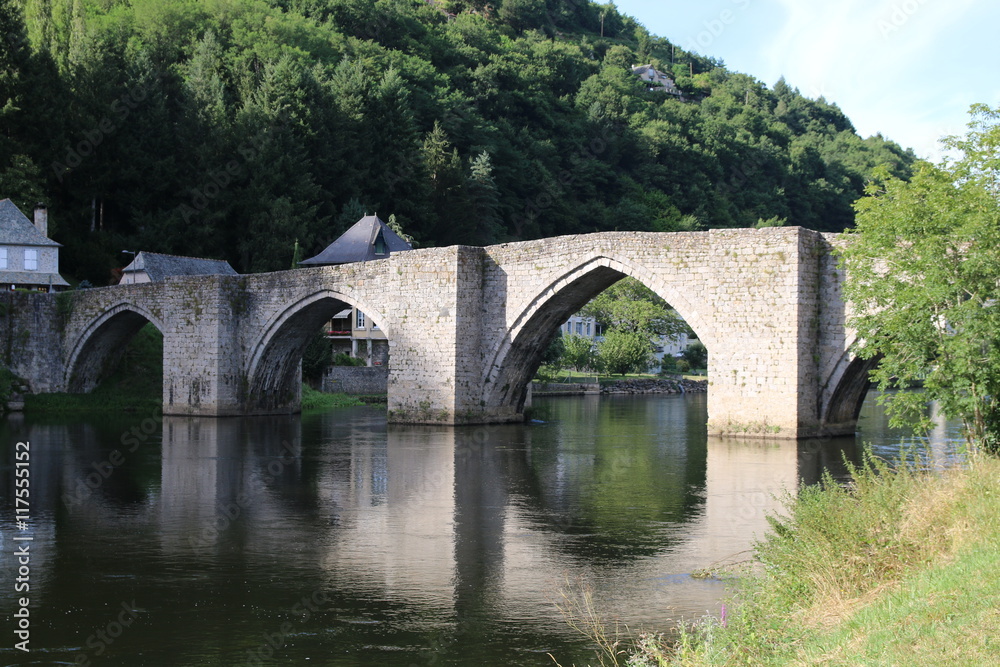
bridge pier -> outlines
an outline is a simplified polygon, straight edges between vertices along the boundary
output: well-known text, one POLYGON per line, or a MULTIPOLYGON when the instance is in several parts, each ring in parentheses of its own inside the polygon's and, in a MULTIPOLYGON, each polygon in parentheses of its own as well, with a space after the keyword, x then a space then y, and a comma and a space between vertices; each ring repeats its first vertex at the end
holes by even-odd
POLYGON ((480 248, 460 246, 397 253, 386 259, 345 265, 241 276, 200 276, 50 295, 0 295, 0 337, 7 367, 27 380, 33 392, 86 391, 95 385, 108 361, 145 319, 164 333, 163 411, 169 415, 215 416, 290 413, 300 409, 301 353, 325 321, 346 306, 358 307, 383 328, 390 343, 388 417, 391 422, 452 424, 509 422, 523 419, 529 381, 559 326, 597 294, 627 275, 636 278, 667 300, 691 326, 710 350, 709 429, 712 434, 796 438, 853 433, 870 366, 852 359, 836 260, 830 251, 837 238, 795 227, 678 233, 614 232, 552 238, 480 248))
MULTIPOLYGON (((188 314, 183 317, 172 317, 164 323, 163 380, 163 415, 220 417, 246 414, 245 394, 238 330, 239 316, 234 310, 234 291, 238 289, 235 278, 218 276, 170 280, 183 302, 178 309, 188 314)), ((299 394, 292 398, 297 410, 299 394)))

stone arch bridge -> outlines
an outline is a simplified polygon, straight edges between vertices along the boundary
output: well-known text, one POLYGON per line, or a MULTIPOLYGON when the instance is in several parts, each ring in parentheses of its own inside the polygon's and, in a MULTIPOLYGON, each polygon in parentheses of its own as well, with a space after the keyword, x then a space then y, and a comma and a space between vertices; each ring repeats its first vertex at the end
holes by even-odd
POLYGON ((858 410, 867 387, 867 365, 851 358, 836 259, 830 251, 837 238, 796 227, 677 233, 615 232, 568 236, 479 248, 462 246, 416 250, 365 263, 229 277, 211 276, 177 278, 158 283, 116 286, 54 295, 10 294, 0 322, 10 366, 36 392, 86 392, 95 387, 108 361, 148 321, 164 334, 163 413, 216 416, 287 413, 300 407, 300 358, 310 338, 330 316, 348 304, 360 308, 385 330, 390 342, 388 417, 395 422, 476 423, 521 420, 529 382, 558 326, 593 297, 624 276, 636 277, 670 303, 710 349, 709 425, 712 432, 794 438, 854 432, 858 410))

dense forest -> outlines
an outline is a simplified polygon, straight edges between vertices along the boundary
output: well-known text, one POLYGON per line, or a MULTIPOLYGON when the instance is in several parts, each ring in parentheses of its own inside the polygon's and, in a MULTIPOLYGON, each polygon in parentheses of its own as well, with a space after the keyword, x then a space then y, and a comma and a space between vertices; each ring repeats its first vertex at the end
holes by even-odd
POLYGON ((906 179, 915 157, 881 136, 862 139, 836 105, 807 98, 781 80, 772 87, 654 35, 610 4, 569 0, 0 0, 0 197, 10 197, 28 213, 36 201, 49 204, 51 235, 63 244, 62 265, 66 278, 106 285, 135 250, 225 258, 241 273, 290 268, 297 241, 304 256, 317 252, 368 211, 393 220, 421 246, 489 243, 604 230, 689 230, 782 223, 838 232, 853 223, 852 203, 877 164, 906 179), (673 78, 681 95, 651 91, 632 73, 633 65, 650 63, 673 78))

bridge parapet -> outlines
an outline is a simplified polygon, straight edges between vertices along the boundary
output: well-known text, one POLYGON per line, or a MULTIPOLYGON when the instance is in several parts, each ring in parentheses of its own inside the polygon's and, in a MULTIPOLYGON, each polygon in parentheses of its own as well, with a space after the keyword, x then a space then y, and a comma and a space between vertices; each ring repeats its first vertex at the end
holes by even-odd
POLYGON ((213 416, 294 412, 300 405, 300 359, 308 343, 330 316, 347 306, 357 307, 378 323, 390 340, 388 413, 391 421, 447 423, 498 422, 523 419, 527 384, 559 326, 590 299, 624 276, 633 276, 664 297, 692 327, 710 350, 709 424, 711 432, 774 437, 800 437, 853 430, 857 404, 866 389, 864 370, 847 353, 846 308, 840 296, 840 277, 830 248, 838 239, 799 228, 674 233, 617 232, 569 236, 480 248, 462 246, 416 250, 365 263, 240 276, 201 276, 51 295, 5 295, 7 314, 0 312, 0 338, 13 371, 28 379, 33 391, 90 391, 108 363, 140 327, 150 321, 164 334, 164 413, 213 416))

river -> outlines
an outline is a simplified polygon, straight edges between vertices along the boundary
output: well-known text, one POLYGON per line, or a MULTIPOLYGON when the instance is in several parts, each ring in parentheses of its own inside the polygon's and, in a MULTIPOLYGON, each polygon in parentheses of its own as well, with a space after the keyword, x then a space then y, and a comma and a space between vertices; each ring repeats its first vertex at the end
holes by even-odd
MULTIPOLYGON (((134 415, 77 419, 12 416, 0 423, 4 470, 0 484, 0 604, 5 624, 0 664, 155 665, 536 665, 597 663, 588 640, 573 630, 559 611, 589 596, 599 616, 637 630, 665 630, 676 620, 719 614, 725 587, 719 580, 693 578, 690 573, 720 561, 739 560, 767 527, 766 515, 780 510, 780 495, 817 480, 825 466, 842 477, 844 456, 857 461, 860 449, 854 438, 803 442, 708 439, 704 395, 537 398, 531 424, 457 428, 386 425, 383 407, 359 407, 286 418, 209 419, 134 415), (17 441, 30 441, 30 517, 25 528, 15 523, 15 446, 17 441), (14 650, 14 613, 28 597, 30 653, 14 650), (14 592, 25 544, 29 554, 28 591, 14 592)), ((904 434, 888 429, 881 411, 869 399, 860 422, 861 435, 882 455, 893 456, 904 434)), ((941 421, 921 453, 930 462, 954 457, 957 427, 941 421)))

